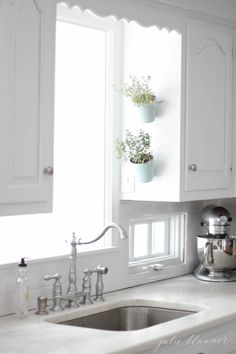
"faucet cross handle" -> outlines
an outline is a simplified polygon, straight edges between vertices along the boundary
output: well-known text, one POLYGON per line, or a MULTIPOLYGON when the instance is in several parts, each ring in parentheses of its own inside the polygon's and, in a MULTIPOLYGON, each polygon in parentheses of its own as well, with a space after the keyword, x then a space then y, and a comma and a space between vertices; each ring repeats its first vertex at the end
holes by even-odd
POLYGON ((46 281, 55 279, 55 283, 60 281, 58 280, 63 277, 62 276, 62 275, 58 273, 53 274, 55 275, 46 275, 44 276, 44 280, 46 280, 46 281))
POLYGON ((91 276, 94 271, 94 269, 85 268, 83 272, 84 274, 84 276, 82 282, 82 291, 84 294, 82 299, 80 303, 81 304, 86 304, 86 302, 93 304, 93 302, 91 299, 91 276))
POLYGON ((62 299, 63 301, 62 294, 62 286, 60 280, 60 279, 62 276, 61 274, 57 273, 53 274, 55 275, 48 275, 44 276, 44 280, 48 281, 51 280, 55 280, 55 281, 53 285, 52 297, 52 301, 53 303, 51 308, 49 309, 52 311, 63 311, 64 309, 62 305, 62 299))
POLYGON ((72 233, 72 237, 71 241, 66 240, 65 242, 72 244, 70 245, 73 246, 77 246, 79 244, 79 240, 81 239, 77 239, 75 232, 72 233))

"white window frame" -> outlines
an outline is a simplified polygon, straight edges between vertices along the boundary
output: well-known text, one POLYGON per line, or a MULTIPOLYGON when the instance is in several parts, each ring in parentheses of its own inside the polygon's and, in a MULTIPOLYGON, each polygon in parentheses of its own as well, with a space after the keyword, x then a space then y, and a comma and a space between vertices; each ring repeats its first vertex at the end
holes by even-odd
MULTIPOLYGON (((144 264, 137 264, 129 267, 129 255, 128 242, 121 242, 117 234, 118 233, 114 233, 113 237, 108 237, 106 243, 107 248, 85 252, 86 258, 91 255, 94 260, 98 258, 103 254, 108 260, 111 256, 113 266, 119 264, 117 277, 115 281, 115 288, 119 288, 146 283, 176 276, 186 274, 191 266, 188 265, 190 259, 186 253, 187 243, 182 245, 183 251, 182 251, 185 256, 185 261, 178 259, 167 259, 163 261, 165 265, 164 269, 160 272, 153 273, 153 269, 143 269, 144 264)), ((111 201, 106 206, 112 210, 112 220, 119 222, 120 182, 120 165, 119 161, 113 158, 114 148, 114 139, 120 135, 122 124, 120 118, 122 114, 122 97, 115 88, 111 93, 111 105, 107 109, 113 119, 109 121, 107 146, 112 147, 108 150, 107 158, 111 164, 111 168, 108 168, 107 175, 105 183, 111 184, 108 187, 112 195, 111 201)), ((118 89, 121 85, 123 76, 123 55, 124 51, 123 38, 123 30, 122 21, 119 21, 117 26, 110 32, 110 39, 113 44, 113 56, 109 59, 113 66, 112 79, 113 87, 118 89)), ((127 219, 124 223, 121 219, 121 223, 128 232, 127 219)), ((110 17, 102 17, 100 21, 109 20, 110 17)), ((146 262, 147 267, 152 265, 154 260, 148 263, 146 262)), ((65 7, 66 14, 70 9, 65 7)), ((101 24, 101 25, 104 30, 104 24, 101 24)), ((70 21, 75 21, 75 19, 70 19, 70 21)), ((133 20, 136 21, 135 15, 133 20)), ((186 234, 186 229, 183 233, 186 234)))
MULTIPOLYGON (((77 8, 74 10, 62 4, 58 4, 57 11, 57 21, 62 21, 83 26, 87 26, 101 30, 106 31, 106 41, 107 49, 106 66, 106 86, 105 131, 106 138, 104 151, 105 167, 105 178, 104 183, 105 187, 105 198, 104 213, 105 217, 104 224, 112 222, 119 222, 119 188, 120 184, 119 167, 119 163, 114 158, 114 141, 120 129, 120 121, 119 117, 120 113, 120 95, 116 92, 115 87, 119 87, 120 83, 122 64, 122 57, 121 50, 123 50, 120 39, 123 32, 122 22, 119 22, 110 17, 105 18, 91 15, 89 11, 82 11, 77 8)), ((120 246, 120 240, 116 233, 112 231, 112 237, 107 235, 103 238, 104 242, 104 249, 120 246)), ((90 252, 94 252, 92 248, 90 252)))
MULTIPOLYGON (((172 262, 168 260, 164 269, 160 272, 153 273, 153 269, 143 270, 139 267, 139 271, 134 273, 130 272, 128 249, 128 241, 121 242, 116 232, 110 244, 110 248, 86 252, 80 255, 82 260, 93 259, 93 263, 99 261, 100 264, 102 256, 102 262, 106 261, 108 266, 111 265, 113 269, 113 276, 109 283, 109 289, 116 289, 143 284, 164 279, 170 278, 188 273, 192 266, 191 259, 186 251, 189 247, 186 240, 186 244, 184 245, 185 263, 172 262)), ((128 231, 128 221, 119 218, 120 184, 120 163, 114 158, 112 162, 112 167, 108 172, 112 176, 109 187, 112 192, 113 197, 111 202, 112 204, 112 210, 113 221, 121 222, 123 227, 128 231)), ((116 28, 113 32, 114 58, 113 56, 113 84, 115 88, 119 88, 122 82, 123 74, 123 57, 124 49, 122 41, 123 31, 122 25, 120 28, 116 28)), ((111 112, 113 116, 112 124, 109 129, 111 133, 108 142, 114 143, 114 137, 119 136, 122 128, 120 118, 122 113, 121 96, 115 89, 113 94, 113 109, 111 112)), ((139 23, 138 13, 135 9, 131 19, 139 23)), ((170 21, 170 28, 172 28, 172 20, 170 15, 167 15, 164 21, 165 25, 170 21)), ((162 17, 159 18, 155 16, 152 21, 157 27, 159 22, 162 22, 162 17)), ((184 36, 185 30, 182 21, 178 22, 180 31, 184 36)), ((102 14, 98 12, 98 16, 110 16, 113 12, 107 11, 106 5, 106 13, 102 14)), ((114 146, 109 152, 113 155, 114 146)), ((124 17, 125 16, 118 16, 118 20, 124 17)), ((142 23, 142 16, 141 14, 140 21, 142 23)), ((78 7, 81 1, 78 0, 78 7)), ((149 19, 147 25, 150 25, 149 19)), ((84 5, 80 8, 84 9, 84 5)), ((90 8, 93 12, 93 7, 90 8)), ((58 3, 62 2, 58 0, 58 3)))
POLYGON ((156 217, 148 218, 143 218, 135 219, 130 222, 129 231, 129 235, 130 239, 129 243, 129 247, 134 247, 134 229, 135 225, 140 224, 148 224, 148 241, 149 245, 152 239, 151 231, 153 223, 161 221, 165 222, 168 229, 166 233, 166 243, 170 244, 165 248, 170 253, 151 255, 151 248, 148 249, 148 255, 137 258, 132 257, 133 255, 133 249, 129 250, 129 274, 133 274, 142 273, 147 270, 152 268, 152 266, 158 263, 163 265, 163 269, 166 267, 171 266, 185 264, 186 260, 185 248, 186 240, 187 214, 182 212, 178 213, 175 213, 160 215, 156 217))

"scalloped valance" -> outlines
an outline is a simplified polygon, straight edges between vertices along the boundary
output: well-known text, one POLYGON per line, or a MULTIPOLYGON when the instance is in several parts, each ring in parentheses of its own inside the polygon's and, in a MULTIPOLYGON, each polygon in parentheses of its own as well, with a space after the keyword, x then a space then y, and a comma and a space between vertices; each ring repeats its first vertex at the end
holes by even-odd
POLYGON ((90 10, 95 14, 102 17, 113 16, 118 20, 123 18, 129 22, 133 20, 145 27, 156 26, 160 29, 164 28, 170 31, 174 30, 180 33, 184 33, 185 29, 186 22, 186 18, 183 16, 179 16, 159 9, 151 5, 143 4, 136 0, 91 0, 57 0, 57 3, 64 3, 69 7, 78 6, 82 11, 86 10, 90 10))

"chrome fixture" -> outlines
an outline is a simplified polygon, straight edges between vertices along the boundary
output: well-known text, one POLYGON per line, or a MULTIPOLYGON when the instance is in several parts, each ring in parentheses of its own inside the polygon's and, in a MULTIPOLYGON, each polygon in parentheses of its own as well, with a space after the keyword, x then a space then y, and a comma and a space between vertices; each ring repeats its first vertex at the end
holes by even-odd
POLYGON ((69 257, 70 261, 69 272, 68 282, 69 282, 67 293, 67 298, 68 300, 66 306, 67 308, 74 307, 79 307, 78 300, 78 296, 79 294, 77 288, 76 281, 77 283, 76 265, 77 253, 77 249, 76 247, 78 243, 76 240, 75 233, 73 233, 72 239, 70 243, 71 247, 71 253, 69 257))
POLYGON ((88 303, 93 304, 93 302, 91 299, 91 276, 93 272, 93 269, 85 268, 83 272, 84 274, 84 276, 82 282, 82 291, 84 294, 80 303, 80 304, 84 304, 88 303))
POLYGON ((128 238, 128 237, 125 231, 122 226, 119 225, 115 223, 110 223, 105 227, 99 236, 92 240, 87 242, 81 242, 81 239, 78 240, 78 245, 82 245, 94 243, 95 242, 102 238, 109 229, 112 228, 116 229, 119 233, 120 239, 124 239, 128 238))
MULTIPOLYGON (((129 238, 128 237, 123 227, 115 223, 110 223, 104 228, 100 235, 90 241, 86 242, 82 242, 81 239, 76 240, 75 233, 73 233, 71 244, 70 264, 69 273, 69 278, 68 276, 69 283, 67 293, 68 303, 67 301, 66 307, 78 307, 79 305, 77 302, 78 297, 82 295, 77 290, 76 280, 77 276, 76 271, 77 247, 77 245, 81 245, 90 244, 95 242, 102 238, 108 230, 112 228, 117 230, 119 234, 121 240, 129 238)), ((92 303, 91 296, 91 276, 94 271, 87 268, 84 272, 83 284, 82 287, 83 297, 80 303, 84 304, 87 302, 92 303)), ((99 293, 98 297, 103 297, 103 284, 100 275, 98 280, 97 278, 97 287, 99 288, 98 293, 99 293)))
POLYGON ((232 219, 228 211, 222 207, 213 205, 209 205, 203 208, 201 225, 203 229, 203 235, 197 236, 198 256, 201 264, 195 269, 194 274, 200 280, 220 282, 231 281, 236 281, 236 237, 230 235, 231 223, 232 219))
POLYGON ((51 276, 49 275, 44 276, 44 280, 48 281, 51 280, 55 280, 54 284, 53 285, 52 299, 53 303, 51 308, 49 309, 52 311, 63 311, 64 309, 62 305, 62 299, 63 301, 62 292, 62 286, 60 280, 60 278, 63 276, 57 273, 51 276))
POLYGON ((48 301, 47 297, 39 296, 37 299, 37 309, 35 313, 35 314, 40 315, 47 315, 49 313, 47 309, 47 299, 48 301))
POLYGON ((103 282, 103 275, 107 274, 108 272, 108 268, 100 265, 99 265, 92 270, 94 271, 92 272, 97 273, 96 290, 96 295, 94 299, 96 301, 104 301, 103 294, 104 285, 103 282))
MULTIPOLYGON (((53 275, 47 275, 43 278, 47 281, 51 280, 55 280, 53 285, 52 300, 52 307, 49 309, 52 311, 63 311, 64 309, 63 304, 62 306, 63 301, 66 301, 65 307, 69 308, 74 307, 79 307, 78 299, 81 298, 80 304, 93 303, 91 296, 91 276, 93 273, 97 273, 96 293, 95 301, 104 301, 103 294, 103 281, 102 276, 108 272, 108 268, 100 265, 91 269, 85 267, 82 288, 82 292, 78 292, 76 283, 77 281, 76 262, 77 260, 77 245, 91 244, 101 239, 110 228, 116 229, 119 233, 120 239, 124 239, 128 238, 128 237, 124 229, 119 225, 115 223, 111 223, 106 226, 103 230, 99 236, 90 241, 86 242, 81 242, 81 239, 77 240, 74 232, 70 243, 71 247, 71 252, 69 257, 70 261, 68 281, 68 286, 67 293, 63 298, 62 291, 62 286, 60 281, 61 275, 57 273, 53 275)), ((37 314, 46 314, 47 299, 40 297, 38 299, 38 307, 37 314)))

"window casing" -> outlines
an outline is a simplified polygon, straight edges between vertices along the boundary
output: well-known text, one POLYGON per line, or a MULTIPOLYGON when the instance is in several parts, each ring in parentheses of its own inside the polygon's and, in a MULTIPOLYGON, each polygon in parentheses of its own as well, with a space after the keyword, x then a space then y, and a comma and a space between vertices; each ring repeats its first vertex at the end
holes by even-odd
POLYGON ((137 272, 142 270, 147 264, 151 265, 155 263, 168 264, 177 264, 184 263, 184 252, 186 221, 186 213, 178 213, 176 214, 159 216, 155 218, 151 218, 134 220, 130 223, 129 230, 129 266, 131 272, 137 272))

